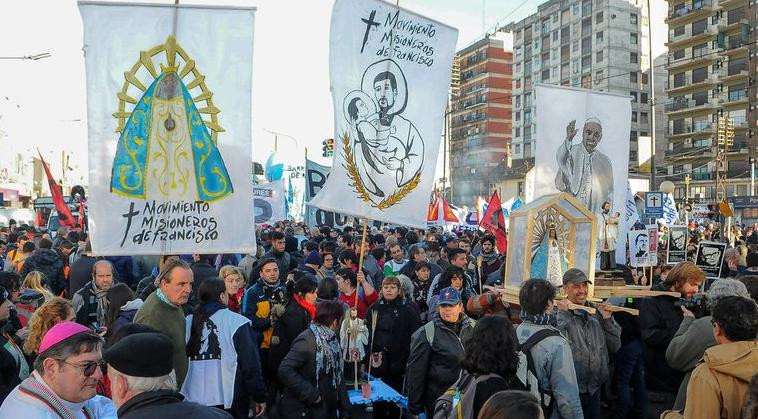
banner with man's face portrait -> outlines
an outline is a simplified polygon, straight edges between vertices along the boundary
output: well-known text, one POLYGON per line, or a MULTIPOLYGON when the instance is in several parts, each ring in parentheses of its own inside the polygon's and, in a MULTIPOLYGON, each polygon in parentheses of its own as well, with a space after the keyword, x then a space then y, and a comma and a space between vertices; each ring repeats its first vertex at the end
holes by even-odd
POLYGON ((336 0, 333 8, 330 37, 330 76, 335 118, 335 156, 330 175, 323 188, 309 203, 313 207, 363 218, 422 228, 427 227, 424 213, 433 184, 457 35, 456 29, 380 0, 336 0))
POLYGON ((700 241, 698 245, 695 265, 697 266, 705 272, 707 278, 715 279, 720 277, 721 270, 723 262, 724 255, 726 248, 726 243, 707 241, 700 241))
POLYGON ((672 265, 686 260, 686 253, 689 234, 687 226, 670 226, 667 244, 667 264, 672 265))
POLYGON ((633 267, 644 267, 655 266, 657 263, 657 225, 647 225, 644 230, 634 230, 628 232, 628 240, 630 264, 633 267))

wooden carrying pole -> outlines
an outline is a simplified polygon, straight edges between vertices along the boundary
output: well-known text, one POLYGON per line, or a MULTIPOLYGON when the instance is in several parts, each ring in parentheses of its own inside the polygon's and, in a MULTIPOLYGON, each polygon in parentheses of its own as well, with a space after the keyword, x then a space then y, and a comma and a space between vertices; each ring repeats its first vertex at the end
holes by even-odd
MULTIPOLYGON (((362 268, 364 256, 364 246, 366 241, 367 227, 367 220, 364 219, 362 222, 363 224, 361 241, 359 249, 359 262, 358 267, 357 274, 362 272, 362 268)), ((358 297, 361 285, 358 280, 356 289, 355 294, 354 308, 358 309, 357 308, 358 302, 358 297)))

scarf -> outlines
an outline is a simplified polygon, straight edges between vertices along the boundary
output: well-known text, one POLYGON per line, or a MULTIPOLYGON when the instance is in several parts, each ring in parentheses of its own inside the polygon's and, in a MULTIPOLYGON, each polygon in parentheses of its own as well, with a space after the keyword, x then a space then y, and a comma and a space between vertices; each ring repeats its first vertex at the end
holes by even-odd
POLYGON ((323 266, 317 271, 324 277, 334 277, 335 275, 335 271, 332 267, 328 269, 323 266))
POLYGON ((99 325, 105 325, 105 316, 108 311, 109 303, 107 297, 108 289, 100 289, 93 281, 92 286, 97 302, 98 307, 97 310, 97 320, 99 325))
POLYGON ((496 261, 499 255, 494 251, 493 251, 489 253, 482 252, 478 255, 481 259, 483 264, 489 265, 496 261))
POLYGON ((178 306, 170 302, 160 288, 157 288, 155 292, 156 292, 156 296, 163 302, 171 306, 172 307, 178 307, 178 306))
MULTIPOLYGON (((19 391, 33 398, 40 400, 62 419, 75 419, 75 413, 68 409, 64 401, 45 385, 36 379, 36 373, 33 373, 30 377, 24 380, 19 386, 19 391)), ((86 418, 94 418, 93 414, 86 406, 82 406, 82 411, 86 418)))
POLYGON ((315 317, 315 312, 316 308, 314 304, 309 303, 296 294, 294 294, 294 298, 297 303, 307 311, 312 321, 315 317))
POLYGON ((319 377, 322 372, 326 374, 331 374, 332 380, 332 384, 336 390, 338 389, 342 379, 343 371, 343 364, 341 356, 341 348, 337 336, 333 330, 325 326, 312 322, 309 327, 315 337, 316 349, 316 388, 318 388, 319 377))
POLYGON ((529 314, 522 310, 520 314, 522 321, 528 321, 537 325, 547 325, 557 327, 557 317, 554 313, 549 313, 529 314))

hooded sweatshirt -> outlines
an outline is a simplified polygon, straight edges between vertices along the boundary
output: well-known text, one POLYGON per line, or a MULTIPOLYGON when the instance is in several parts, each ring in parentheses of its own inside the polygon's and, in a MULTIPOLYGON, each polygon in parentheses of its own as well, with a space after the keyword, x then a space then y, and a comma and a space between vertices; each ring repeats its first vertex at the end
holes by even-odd
POLYGON ((706 350, 702 361, 692 373, 688 387, 687 396, 687 401, 683 417, 680 412, 672 411, 664 412, 663 418, 667 419, 700 417, 705 418, 716 418, 739 419, 750 380, 755 373, 758 362, 758 341, 739 341, 715 346, 706 350))

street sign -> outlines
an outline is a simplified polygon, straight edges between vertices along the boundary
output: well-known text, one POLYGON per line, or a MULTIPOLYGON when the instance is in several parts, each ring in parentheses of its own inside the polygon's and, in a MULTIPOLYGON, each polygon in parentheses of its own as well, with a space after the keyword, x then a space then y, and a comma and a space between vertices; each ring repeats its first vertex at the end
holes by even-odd
POLYGON ((645 192, 645 213, 646 217, 651 218, 662 218, 663 216, 664 192, 645 192))

